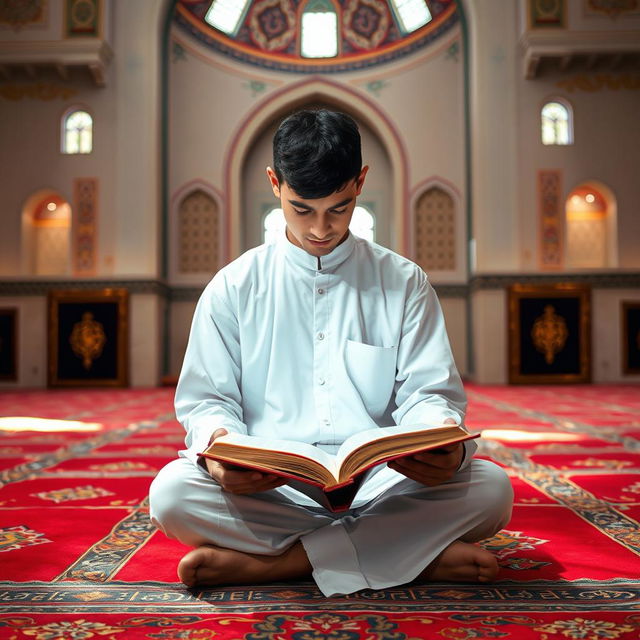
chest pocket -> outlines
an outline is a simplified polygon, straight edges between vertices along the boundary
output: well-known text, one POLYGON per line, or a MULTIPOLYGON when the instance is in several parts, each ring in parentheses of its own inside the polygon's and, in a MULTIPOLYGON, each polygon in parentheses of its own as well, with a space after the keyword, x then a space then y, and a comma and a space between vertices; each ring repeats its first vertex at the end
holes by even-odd
POLYGON ((348 340, 345 349, 345 363, 348 376, 356 388, 366 407, 369 414, 374 418, 378 418, 383 414, 389 403, 395 382, 396 370, 397 347, 379 347, 348 340))

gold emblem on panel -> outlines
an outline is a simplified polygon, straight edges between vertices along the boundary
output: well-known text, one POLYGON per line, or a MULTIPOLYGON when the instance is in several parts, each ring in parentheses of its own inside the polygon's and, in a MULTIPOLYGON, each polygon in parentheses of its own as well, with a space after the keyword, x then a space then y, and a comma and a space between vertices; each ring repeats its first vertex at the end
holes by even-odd
POLYGON ((567 325, 564 318, 555 313, 555 308, 551 305, 546 305, 544 309, 544 313, 536 319, 532 328, 531 335, 534 345, 538 351, 544 354, 546 363, 550 365, 554 362, 555 356, 564 348, 568 335, 567 325))
POLYGON ((69 340, 73 351, 77 355, 82 358, 84 367, 87 371, 91 368, 93 363, 102 353, 106 338, 105 332, 102 324, 95 320, 92 312, 85 312, 82 317, 82 321, 75 324, 69 340))

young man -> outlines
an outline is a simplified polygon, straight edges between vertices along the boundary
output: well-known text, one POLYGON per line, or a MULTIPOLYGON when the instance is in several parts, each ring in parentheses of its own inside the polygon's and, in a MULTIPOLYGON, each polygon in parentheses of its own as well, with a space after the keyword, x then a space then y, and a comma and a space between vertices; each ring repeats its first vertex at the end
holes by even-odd
POLYGON ((296 439, 332 451, 351 434, 364 429, 399 424, 463 422, 466 400, 451 354, 440 305, 424 273, 415 264, 389 250, 353 236, 348 227, 369 167, 362 167, 359 132, 353 119, 343 114, 322 110, 296 112, 281 124, 274 138, 274 166, 266 169, 270 184, 284 211, 286 231, 278 242, 252 249, 216 274, 198 303, 176 395, 176 415, 186 429, 186 450, 159 473, 150 490, 151 519, 166 534, 196 548, 181 560, 177 574, 186 585, 257 583, 312 575, 324 595, 345 594, 365 588, 386 588, 416 579, 490 582, 499 570, 494 556, 472 543, 492 535, 509 521, 512 501, 512 488, 504 471, 490 462, 471 459, 477 445, 472 441, 375 467, 362 484, 349 512, 338 514, 327 511, 314 498, 314 489, 267 474, 231 468, 198 456, 216 436, 232 431, 282 439, 296 439))

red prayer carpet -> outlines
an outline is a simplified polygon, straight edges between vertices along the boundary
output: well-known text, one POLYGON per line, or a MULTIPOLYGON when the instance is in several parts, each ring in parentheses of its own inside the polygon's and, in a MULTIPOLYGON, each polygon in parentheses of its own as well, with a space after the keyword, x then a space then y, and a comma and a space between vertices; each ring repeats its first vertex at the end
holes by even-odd
POLYGON ((187 590, 176 580, 176 564, 187 549, 154 530, 148 520, 147 490, 154 474, 181 449, 183 433, 172 412, 173 389, 5 392, 0 397, 0 638, 48 640, 122 639, 353 640, 391 640, 503 638, 509 640, 637 640, 640 635, 640 386, 552 386, 510 387, 467 385, 470 403, 468 426, 481 434, 479 455, 502 465, 509 472, 516 494, 513 518, 504 531, 480 544, 497 556, 501 569, 498 581, 490 585, 422 583, 325 599, 310 581, 187 590))

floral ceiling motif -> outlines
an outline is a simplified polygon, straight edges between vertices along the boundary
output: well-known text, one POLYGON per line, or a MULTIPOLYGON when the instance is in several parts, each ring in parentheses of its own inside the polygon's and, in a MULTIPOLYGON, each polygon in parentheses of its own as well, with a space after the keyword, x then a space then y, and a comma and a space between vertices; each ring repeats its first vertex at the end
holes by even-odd
POLYGON ((449 32, 460 21, 455 0, 427 0, 432 19, 428 24, 407 35, 401 33, 387 0, 336 0, 333 4, 337 12, 340 32, 338 56, 330 58, 303 58, 300 54, 300 17, 308 0, 259 0, 252 2, 235 37, 230 37, 206 23, 204 19, 212 0, 178 0, 173 20, 180 30, 189 34, 208 48, 237 60, 269 69, 301 73, 326 73, 355 70, 391 61, 429 45, 449 32))

